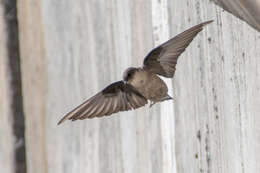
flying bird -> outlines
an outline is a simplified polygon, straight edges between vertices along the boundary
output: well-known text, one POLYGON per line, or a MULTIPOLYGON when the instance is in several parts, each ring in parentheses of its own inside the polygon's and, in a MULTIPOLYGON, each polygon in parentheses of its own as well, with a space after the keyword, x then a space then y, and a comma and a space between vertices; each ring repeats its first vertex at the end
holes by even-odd
POLYGON ((75 120, 106 116, 122 111, 126 111, 139 108, 146 105, 150 100, 150 107, 156 103, 172 99, 172 97, 168 95, 168 89, 165 83, 158 75, 168 78, 173 78, 176 68, 178 58, 199 32, 202 31, 203 27, 212 22, 212 20, 197 25, 189 29, 174 37, 150 51, 144 59, 142 67, 130 67, 125 70, 123 74, 123 80, 112 83, 101 91, 87 100, 67 114, 57 123, 60 124, 67 120, 75 120))

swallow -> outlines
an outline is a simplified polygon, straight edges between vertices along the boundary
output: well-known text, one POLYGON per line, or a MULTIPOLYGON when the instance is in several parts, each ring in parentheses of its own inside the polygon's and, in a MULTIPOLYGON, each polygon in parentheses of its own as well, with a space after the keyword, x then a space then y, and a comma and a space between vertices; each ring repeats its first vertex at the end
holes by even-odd
POLYGON ((87 100, 67 114, 58 122, 58 125, 62 123, 66 120, 81 120, 89 118, 108 116, 121 111, 126 111, 139 108, 146 105, 149 100, 151 106, 157 103, 172 99, 172 97, 168 95, 168 89, 166 83, 158 76, 162 76, 168 78, 173 78, 174 74, 175 74, 177 61, 180 56, 200 31, 202 31, 204 26, 212 22, 212 20, 196 25, 181 33, 155 48, 150 51, 144 59, 142 67, 130 67, 125 70, 123 74, 123 80, 115 82, 111 84, 98 93, 87 100))

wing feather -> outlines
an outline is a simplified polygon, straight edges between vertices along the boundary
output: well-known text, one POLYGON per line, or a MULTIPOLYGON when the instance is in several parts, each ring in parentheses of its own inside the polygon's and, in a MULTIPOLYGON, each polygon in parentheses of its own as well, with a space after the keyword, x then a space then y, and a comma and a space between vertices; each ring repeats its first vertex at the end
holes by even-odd
POLYGON ((200 31, 202 31, 203 27, 214 21, 209 21, 202 23, 191 28, 174 37, 161 45, 153 49, 145 58, 143 63, 143 67, 144 69, 157 74, 161 75, 165 77, 172 78, 174 75, 178 58, 185 50, 192 41, 200 31))
POLYGON ((143 106, 147 103, 147 99, 135 89, 132 85, 124 83, 123 81, 119 81, 110 85, 89 99, 84 102, 73 110, 64 116, 58 123, 59 124, 63 123, 64 121, 68 119, 74 121, 80 119, 92 118, 97 117, 107 116, 120 111, 125 111, 133 109, 136 109, 143 106))

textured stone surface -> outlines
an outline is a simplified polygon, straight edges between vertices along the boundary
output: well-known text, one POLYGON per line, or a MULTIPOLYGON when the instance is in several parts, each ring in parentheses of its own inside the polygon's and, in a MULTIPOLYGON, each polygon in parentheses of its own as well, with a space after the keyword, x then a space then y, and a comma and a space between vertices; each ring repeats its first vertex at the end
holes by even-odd
POLYGON ((242 173, 243 172, 258 172, 260 168, 260 158, 257 152, 260 151, 259 125, 260 121, 259 114, 260 78, 259 74, 260 34, 246 23, 224 11, 213 3, 203 0, 190 1, 186 0, 181 3, 174 1, 170 2, 171 30, 170 34, 175 34, 183 30, 188 25, 193 25, 205 20, 214 19, 214 23, 207 27, 191 45, 183 55, 180 60, 178 65, 175 79, 173 81, 174 94, 176 99, 174 104, 176 119, 175 123, 176 129, 176 149, 177 173, 196 172, 225 173, 230 172, 242 173))
POLYGON ((24 0, 18 4, 19 12, 20 44, 22 63, 24 105, 26 118, 26 140, 28 168, 28 172, 47 173, 62 172, 66 173, 77 172, 127 172, 176 172, 180 173, 193 172, 256 172, 260 169, 259 165, 260 159, 258 151, 260 151, 259 120, 259 77, 260 37, 258 33, 244 22, 224 11, 218 6, 208 0, 158 1, 152 1, 80 0, 76 2, 67 0, 62 1, 40 0, 42 1, 24 0), (136 111, 117 114, 110 117, 65 123, 60 126, 56 125, 59 119, 66 113, 86 99, 102 89, 111 82, 120 80, 124 69, 129 66, 140 66, 144 56, 156 45, 198 23, 211 19, 215 21, 197 36, 181 57, 178 64, 175 79, 166 81, 174 87, 170 93, 175 100, 151 107, 147 106, 136 111))

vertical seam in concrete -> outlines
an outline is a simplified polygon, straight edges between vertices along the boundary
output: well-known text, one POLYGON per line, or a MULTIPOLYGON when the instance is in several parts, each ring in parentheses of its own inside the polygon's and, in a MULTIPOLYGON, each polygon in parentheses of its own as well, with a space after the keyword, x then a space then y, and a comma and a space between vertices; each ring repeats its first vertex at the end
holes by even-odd
POLYGON ((26 162, 24 132, 25 130, 24 121, 23 103, 22 94, 21 73, 20 62, 19 47, 18 30, 17 11, 16 4, 16 0, 3 0, 4 8, 4 19, 6 23, 7 43, 8 68, 9 68, 11 79, 10 78, 11 96, 11 109, 13 117, 12 118, 13 123, 12 127, 15 138, 15 143, 14 145, 15 149, 14 154, 15 154, 14 158, 15 168, 15 173, 26 173, 26 162))
MULTIPOLYGON (((163 168, 162 172, 167 172, 176 173, 177 171, 176 165, 175 150, 175 139, 174 141, 175 133, 174 129, 175 127, 174 112, 172 102, 165 102, 161 103, 161 132, 162 138, 163 168)), ((168 0, 152 0, 152 20, 154 40, 156 46, 169 38, 169 27, 168 4, 168 0)), ((168 93, 173 93, 172 90, 172 84, 171 79, 169 79, 163 78, 163 79, 167 85, 169 90, 168 93)))

